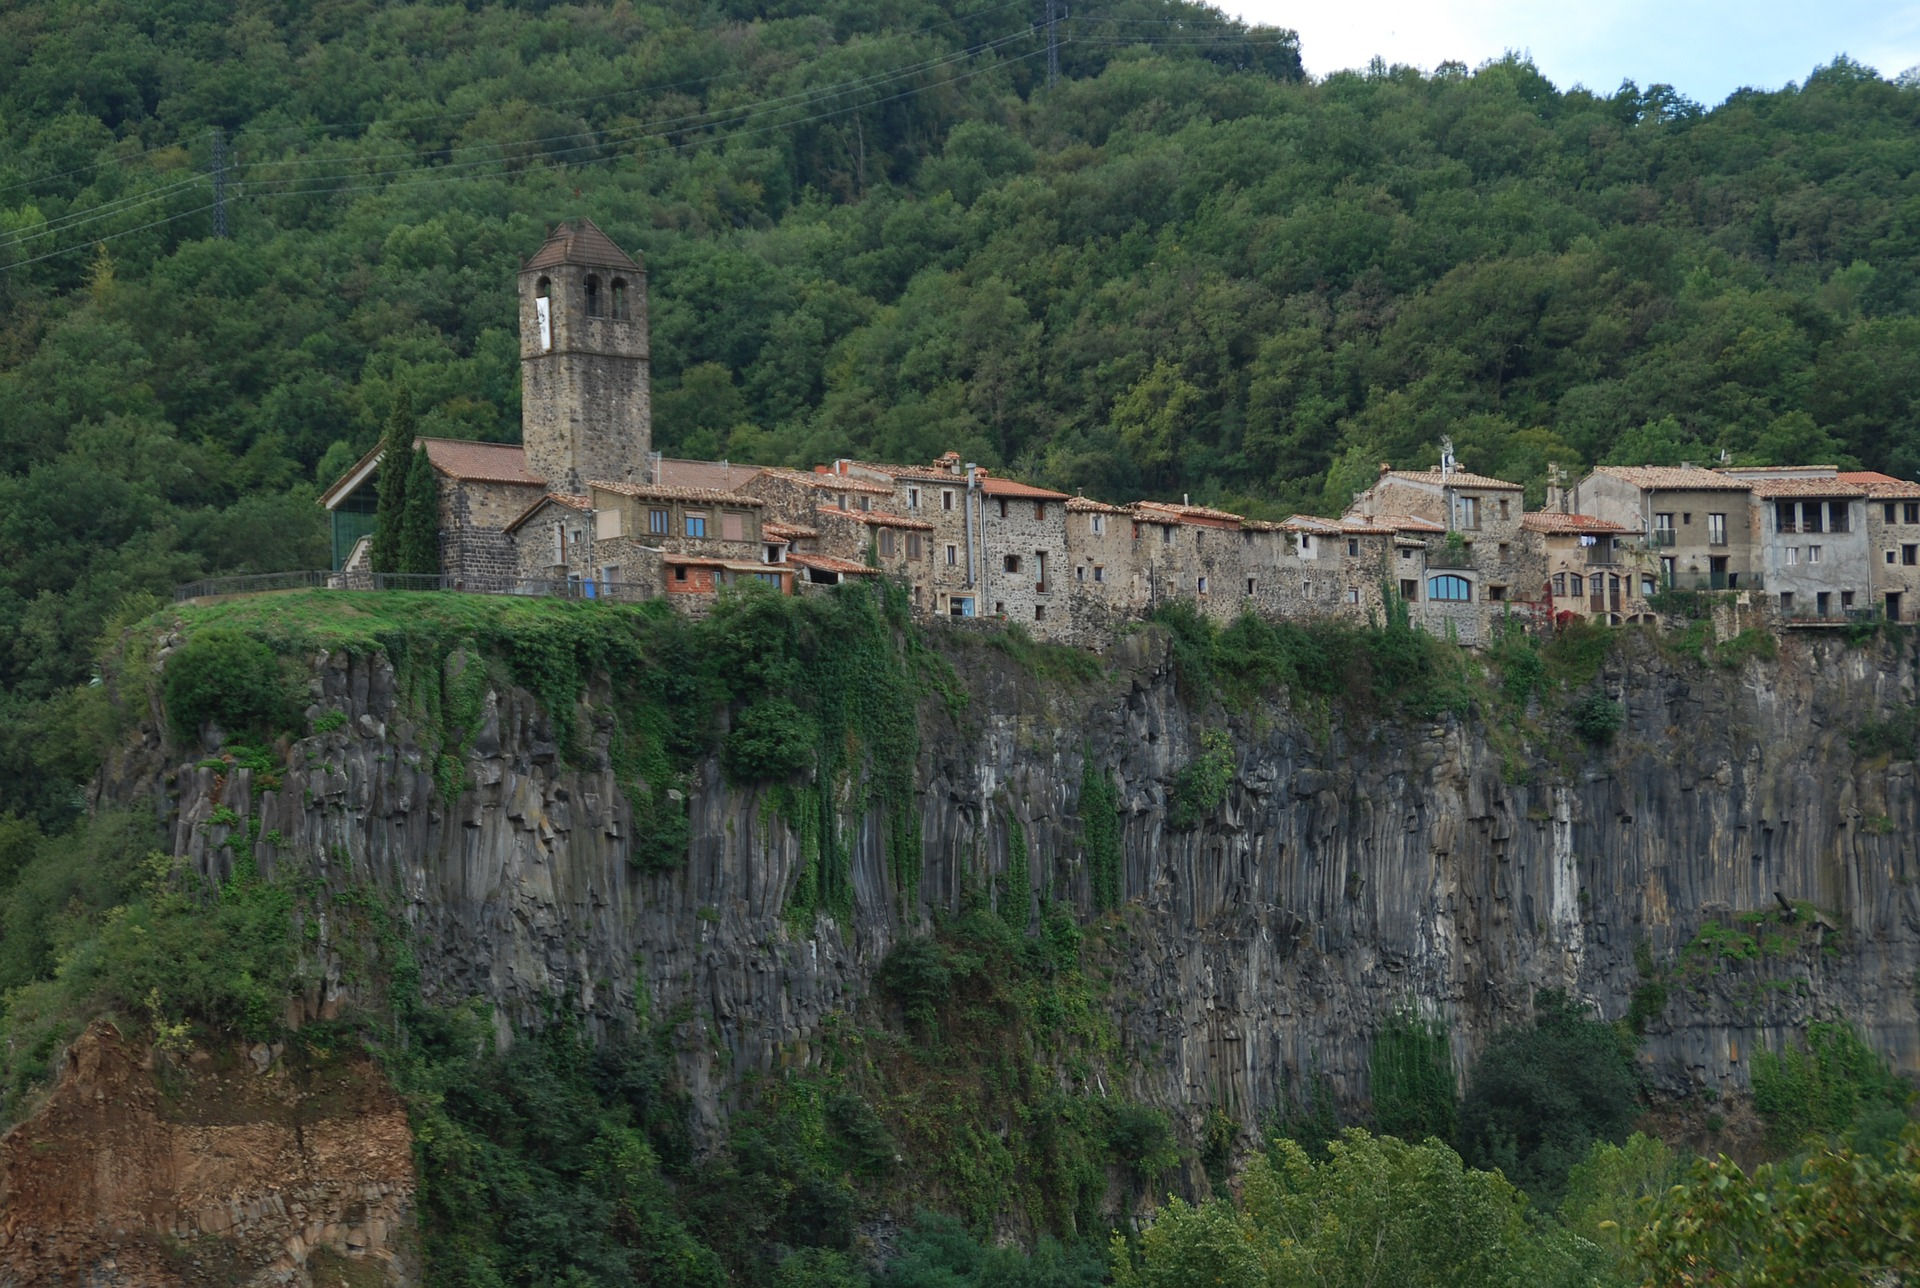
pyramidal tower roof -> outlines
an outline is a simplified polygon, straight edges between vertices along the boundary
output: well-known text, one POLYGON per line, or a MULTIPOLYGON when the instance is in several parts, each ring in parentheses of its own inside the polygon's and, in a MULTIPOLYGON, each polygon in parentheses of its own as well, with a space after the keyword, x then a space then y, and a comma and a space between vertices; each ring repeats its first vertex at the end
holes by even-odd
POLYGON ((569 264, 639 271, 639 265, 623 251, 589 218, 580 217, 561 221, 552 231, 545 242, 522 266, 526 270, 569 264))

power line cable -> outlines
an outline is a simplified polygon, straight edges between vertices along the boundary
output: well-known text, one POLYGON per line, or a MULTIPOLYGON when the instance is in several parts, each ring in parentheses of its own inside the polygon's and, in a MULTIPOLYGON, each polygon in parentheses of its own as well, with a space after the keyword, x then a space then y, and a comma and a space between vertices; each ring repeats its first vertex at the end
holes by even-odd
POLYGON ((99 206, 84 208, 28 228, 20 229, 0 237, 0 248, 51 235, 68 232, 75 228, 136 209, 162 199, 173 192, 205 182, 207 176, 196 174, 186 179, 155 189, 117 199, 99 206))
POLYGON ((10 271, 35 264, 88 247, 187 218, 214 209, 214 202, 133 228, 103 235, 28 259, 0 266, 0 272, 10 271))

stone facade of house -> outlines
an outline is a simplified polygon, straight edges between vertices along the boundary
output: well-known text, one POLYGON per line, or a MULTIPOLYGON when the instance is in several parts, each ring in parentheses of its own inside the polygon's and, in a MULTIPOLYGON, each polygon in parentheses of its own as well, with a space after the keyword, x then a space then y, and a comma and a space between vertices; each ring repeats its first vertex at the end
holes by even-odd
POLYGON ((1868 552, 1873 600, 1889 621, 1910 622, 1920 618, 1920 485, 1875 472, 1845 472, 1837 475, 1842 481, 1860 485, 1867 493, 1865 506, 1868 552))

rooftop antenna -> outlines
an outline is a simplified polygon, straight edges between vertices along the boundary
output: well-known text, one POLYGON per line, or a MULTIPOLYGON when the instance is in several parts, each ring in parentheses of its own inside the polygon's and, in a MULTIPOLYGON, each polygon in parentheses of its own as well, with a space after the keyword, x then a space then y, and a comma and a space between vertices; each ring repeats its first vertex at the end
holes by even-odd
POLYGON ((1450 436, 1443 436, 1441 440, 1441 472, 1444 477, 1450 477, 1455 468, 1455 459, 1453 443, 1450 436))

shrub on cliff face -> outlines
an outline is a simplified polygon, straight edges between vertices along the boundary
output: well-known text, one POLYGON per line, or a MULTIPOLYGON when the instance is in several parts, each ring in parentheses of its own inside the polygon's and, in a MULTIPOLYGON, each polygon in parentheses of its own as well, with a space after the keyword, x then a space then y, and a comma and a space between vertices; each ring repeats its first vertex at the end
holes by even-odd
POLYGON ((1537 998, 1534 1024, 1511 1027, 1495 1034, 1471 1072, 1460 1114, 1461 1154, 1475 1166, 1496 1168, 1544 1204, 1559 1199, 1569 1169, 1584 1158, 1595 1140, 1622 1142, 1639 1110, 1639 1084, 1627 1051, 1614 1027, 1589 1016, 1556 991, 1546 989, 1537 998))
POLYGON ((724 760, 729 777, 737 782, 779 781, 790 778, 813 766, 820 735, 817 722, 786 698, 772 697, 748 706, 737 719, 725 743, 724 760))
POLYGON ((198 633, 167 658, 163 684, 164 701, 176 738, 190 742, 209 721, 230 733, 244 730, 269 734, 291 723, 291 697, 272 649, 262 641, 236 631, 214 629, 198 633))
POLYGON ((1571 713, 1574 729, 1581 737, 1594 744, 1601 745, 1607 744, 1625 723, 1625 711, 1621 704, 1610 699, 1601 691, 1595 690, 1574 704, 1571 713))

